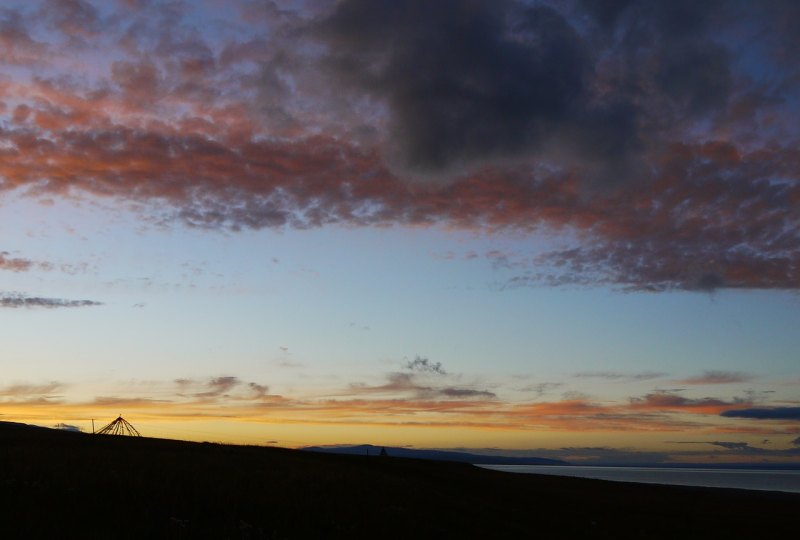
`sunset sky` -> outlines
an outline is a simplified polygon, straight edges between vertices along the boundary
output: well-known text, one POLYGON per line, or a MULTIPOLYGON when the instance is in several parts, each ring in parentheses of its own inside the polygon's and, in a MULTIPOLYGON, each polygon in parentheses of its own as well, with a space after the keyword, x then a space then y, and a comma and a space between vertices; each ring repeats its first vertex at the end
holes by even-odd
POLYGON ((736 1, 320 0, 6 0, 0 11, 0 420, 92 430, 121 414, 147 436, 289 446, 348 443, 481 450, 594 462, 800 461, 800 13, 795 0, 736 1))

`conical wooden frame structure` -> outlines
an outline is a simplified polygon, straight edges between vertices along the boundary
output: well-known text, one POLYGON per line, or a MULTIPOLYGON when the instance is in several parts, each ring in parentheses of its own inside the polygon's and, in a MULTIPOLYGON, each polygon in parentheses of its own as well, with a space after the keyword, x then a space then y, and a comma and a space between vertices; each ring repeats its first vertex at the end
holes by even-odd
POLYGON ((98 431, 97 434, 130 436, 141 436, 139 432, 128 422, 120 415, 110 423, 98 431))

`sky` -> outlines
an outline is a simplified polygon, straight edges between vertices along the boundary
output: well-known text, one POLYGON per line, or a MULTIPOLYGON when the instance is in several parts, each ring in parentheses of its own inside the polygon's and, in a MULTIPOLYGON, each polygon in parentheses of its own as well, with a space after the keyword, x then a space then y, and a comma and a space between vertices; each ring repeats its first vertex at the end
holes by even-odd
POLYGON ((791 0, 742 1, 324 0, 7 0, 0 13, 0 419, 90 432, 123 414, 143 435, 290 447, 364 443, 555 457, 579 463, 799 462, 800 452, 800 68, 796 60, 800 4, 791 0))

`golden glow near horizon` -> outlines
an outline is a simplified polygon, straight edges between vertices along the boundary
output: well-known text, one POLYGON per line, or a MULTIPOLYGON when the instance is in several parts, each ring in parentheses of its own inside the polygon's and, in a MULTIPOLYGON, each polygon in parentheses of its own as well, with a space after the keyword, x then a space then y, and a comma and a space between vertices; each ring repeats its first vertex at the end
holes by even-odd
POLYGON ((769 432, 761 425, 744 426, 734 421, 718 423, 715 409, 708 405, 687 411, 675 409, 668 413, 643 413, 641 404, 631 403, 626 406, 599 404, 584 400, 565 400, 532 404, 501 403, 496 400, 485 402, 469 402, 405 399, 367 399, 299 401, 273 397, 244 403, 220 397, 203 396, 181 403, 148 402, 141 399, 90 404, 82 403, 17 404, 6 409, 5 419, 52 427, 58 424, 91 433, 93 418, 97 429, 121 412, 145 437, 290 447, 318 445, 371 444, 383 446, 411 446, 419 448, 460 448, 484 451, 527 451, 576 462, 602 460, 610 449, 619 449, 622 454, 663 455, 676 462, 727 462, 764 460, 764 455, 727 455, 719 441, 733 434, 751 448, 763 447, 767 436, 771 437, 769 449, 775 454, 768 458, 776 463, 792 460, 791 453, 781 454, 781 450, 791 451, 796 428, 790 423, 776 423, 769 432))

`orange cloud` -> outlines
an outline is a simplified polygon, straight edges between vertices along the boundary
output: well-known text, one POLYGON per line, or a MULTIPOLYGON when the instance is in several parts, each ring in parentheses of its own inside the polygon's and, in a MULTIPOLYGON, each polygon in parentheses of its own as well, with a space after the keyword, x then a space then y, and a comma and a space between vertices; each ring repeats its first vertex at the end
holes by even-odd
POLYGON ((739 400, 726 401, 714 398, 705 398, 693 399, 684 397, 676 394, 665 392, 650 393, 641 398, 631 398, 630 403, 631 409, 637 410, 680 411, 689 411, 695 413, 713 415, 738 407, 746 407, 752 405, 750 401, 739 400))
POLYGON ((721 287, 793 288, 800 286, 798 236, 790 232, 794 202, 800 199, 799 184, 771 182, 774 176, 792 177, 800 168, 800 155, 795 148, 768 148, 748 152, 729 143, 673 144, 651 159, 659 165, 659 176, 650 185, 616 189, 600 197, 586 198, 578 171, 533 172, 531 163, 483 169, 440 186, 421 186, 404 183, 387 171, 380 146, 364 146, 326 133, 304 133, 292 138, 269 138, 242 104, 209 101, 201 95, 166 94, 157 104, 139 97, 157 92, 158 75, 150 64, 137 64, 136 69, 121 70, 113 85, 94 89, 74 87, 55 80, 35 79, 28 83, 3 83, 0 96, 17 102, 12 123, 0 132, 2 141, 0 171, 5 189, 28 188, 40 193, 71 195, 80 193, 166 203, 174 209, 173 217, 195 226, 242 228, 281 227, 319 227, 330 223, 436 225, 454 228, 493 230, 570 227, 585 234, 594 243, 540 255, 535 271, 517 267, 509 285, 605 282, 635 289, 662 290, 674 287, 709 291, 721 287), (730 177, 739 177, 747 188, 731 189, 730 177))
POLYGON ((8 418, 31 419, 41 422, 80 421, 122 413, 142 421, 168 422, 179 419, 195 421, 225 420, 231 422, 319 426, 325 425, 403 427, 427 427, 457 430, 497 430, 502 432, 647 433, 669 432, 779 434, 791 432, 791 426, 777 425, 759 429, 735 420, 719 418, 717 411, 731 407, 731 403, 713 399, 679 400, 651 395, 628 402, 595 402, 579 399, 531 403, 516 403, 495 399, 350 398, 346 399, 306 398, 302 399, 270 394, 260 391, 263 386, 240 382, 228 388, 229 393, 217 392, 212 396, 199 396, 197 392, 187 393, 188 388, 207 389, 210 380, 178 385, 172 395, 156 398, 145 395, 126 395, 97 397, 87 401, 49 398, 37 395, 34 386, 24 387, 34 394, 14 395, 2 402, 8 418))

